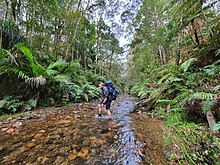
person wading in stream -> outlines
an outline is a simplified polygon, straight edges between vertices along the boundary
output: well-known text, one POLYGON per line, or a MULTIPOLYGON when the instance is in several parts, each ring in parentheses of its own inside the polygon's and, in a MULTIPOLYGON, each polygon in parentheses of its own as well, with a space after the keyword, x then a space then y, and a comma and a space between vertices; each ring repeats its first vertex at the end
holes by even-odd
POLYGON ((102 101, 101 101, 99 105, 98 103, 98 117, 100 117, 102 116, 101 113, 102 108, 105 104, 105 109, 109 117, 109 119, 112 119, 112 113, 110 109, 111 103, 112 100, 111 100, 109 96, 109 92, 108 87, 106 87, 104 83, 100 83, 99 86, 99 87, 102 91, 103 97, 102 101))

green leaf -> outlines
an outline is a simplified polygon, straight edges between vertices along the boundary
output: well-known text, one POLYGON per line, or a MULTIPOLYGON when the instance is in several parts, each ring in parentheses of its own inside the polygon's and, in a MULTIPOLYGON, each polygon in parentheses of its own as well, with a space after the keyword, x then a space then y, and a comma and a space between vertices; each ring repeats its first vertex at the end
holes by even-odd
POLYGON ((182 64, 181 63, 180 70, 180 71, 187 72, 185 71, 189 71, 187 70, 191 67, 189 66, 193 66, 191 65, 193 64, 198 60, 196 58, 192 58, 186 61, 182 64))

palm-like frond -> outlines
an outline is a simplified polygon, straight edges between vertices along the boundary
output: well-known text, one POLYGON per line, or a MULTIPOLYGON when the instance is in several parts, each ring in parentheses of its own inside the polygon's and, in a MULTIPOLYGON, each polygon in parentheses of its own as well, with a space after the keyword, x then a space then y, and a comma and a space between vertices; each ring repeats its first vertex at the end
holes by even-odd
POLYGON ((59 74, 61 75, 57 75, 51 78, 51 80, 52 80, 63 83, 68 84, 72 81, 70 81, 71 79, 69 75, 59 74))
POLYGON ((39 77, 37 76, 43 75, 44 71, 45 73, 45 68, 36 62, 35 63, 34 58, 32 54, 30 49, 25 46, 21 43, 18 44, 14 46, 16 47, 16 48, 22 51, 27 58, 30 64, 30 66, 33 72, 34 76, 39 77))
POLYGON ((67 64, 65 60, 61 59, 60 59, 55 62, 51 64, 47 67, 47 70, 50 70, 55 69, 61 67, 62 67, 67 64))
POLYGON ((188 70, 192 65, 193 64, 198 60, 196 58, 192 58, 186 61, 182 64, 181 63, 180 70, 180 71, 187 72, 185 71, 189 71, 188 70))
POLYGON ((13 67, 9 66, 0 66, 0 71, 8 73, 14 73, 19 77, 17 78, 27 79, 30 77, 22 70, 21 70, 18 68, 13 67))

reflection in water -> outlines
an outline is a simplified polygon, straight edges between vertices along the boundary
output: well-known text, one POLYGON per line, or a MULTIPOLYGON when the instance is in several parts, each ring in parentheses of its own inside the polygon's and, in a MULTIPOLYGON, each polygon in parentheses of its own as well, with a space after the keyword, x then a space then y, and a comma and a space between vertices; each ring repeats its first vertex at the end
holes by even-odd
POLYGON ((114 142, 106 153, 106 156, 103 157, 104 160, 101 160, 103 164, 113 164, 118 165, 116 164, 131 165, 135 165, 140 164, 141 160, 141 154, 140 149, 143 145, 135 139, 135 135, 133 131, 130 126, 130 124, 131 120, 129 116, 129 112, 133 109, 134 105, 134 99, 130 98, 129 100, 126 99, 122 101, 118 107, 112 107, 116 109, 114 109, 113 119, 117 121, 119 127, 118 140, 114 142))

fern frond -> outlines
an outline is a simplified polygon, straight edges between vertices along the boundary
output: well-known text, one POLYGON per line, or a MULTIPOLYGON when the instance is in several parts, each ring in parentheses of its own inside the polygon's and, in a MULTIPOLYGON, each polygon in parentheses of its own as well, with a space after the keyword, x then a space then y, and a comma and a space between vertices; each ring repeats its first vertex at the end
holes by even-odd
POLYGON ((191 65, 192 67, 192 63, 193 64, 198 60, 196 58, 192 58, 188 60, 181 64, 180 69, 180 71, 186 72, 190 67, 191 65))
POLYGON ((51 76, 59 74, 59 72, 55 70, 50 69, 46 69, 45 73, 49 76, 51 76))
POLYGON ((220 130, 220 121, 218 122, 217 122, 213 129, 216 131, 220 130))
POLYGON ((9 100, 13 97, 9 96, 7 97, 6 97, 2 100, 0 100, 0 109, 5 107, 5 104, 9 102, 9 100))
POLYGON ((218 85, 214 87, 213 90, 217 92, 218 91, 220 90, 220 85, 218 85))
POLYGON ((47 69, 50 70, 55 69, 53 68, 58 68, 64 66, 66 64, 67 64, 65 60, 61 59, 60 59, 55 62, 49 65, 47 69))
POLYGON ((63 83, 68 84, 72 81, 69 80, 71 80, 69 75, 61 75, 63 74, 55 76, 52 78, 51 77, 52 80, 57 81, 63 83))
POLYGON ((190 92, 190 90, 185 90, 180 93, 172 100, 172 104, 175 104, 184 102, 184 100, 190 99, 191 90, 190 92))
POLYGON ((202 104, 202 110, 205 115, 209 110, 213 108, 214 104, 214 102, 209 100, 207 101, 203 101, 202 104))
POLYGON ((192 95, 192 99, 196 99, 207 100, 213 100, 215 94, 203 92, 197 92, 199 93, 195 93, 192 95))
POLYGON ((163 106, 168 104, 172 101, 170 100, 165 99, 161 99, 156 101, 157 106, 163 106))
POLYGON ((17 78, 26 79, 30 77, 23 72, 23 71, 18 68, 16 68, 9 66, 0 66, 0 71, 6 72, 10 73, 10 72, 14 73, 19 77, 17 78))
POLYGON ((158 82, 159 85, 166 80, 172 77, 173 75, 174 74, 170 73, 168 74, 167 74, 161 78, 158 82))
POLYGON ((37 100, 35 100, 31 99, 27 101, 24 105, 24 110, 28 110, 28 111, 34 108, 35 109, 37 105, 37 100))

